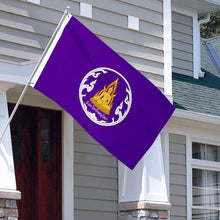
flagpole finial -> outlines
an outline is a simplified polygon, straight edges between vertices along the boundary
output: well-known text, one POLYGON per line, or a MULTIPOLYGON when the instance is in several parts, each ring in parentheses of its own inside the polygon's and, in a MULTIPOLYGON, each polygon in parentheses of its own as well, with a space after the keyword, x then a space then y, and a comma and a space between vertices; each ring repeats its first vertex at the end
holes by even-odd
POLYGON ((66 11, 65 11, 68 16, 70 15, 70 6, 67 6, 66 11))

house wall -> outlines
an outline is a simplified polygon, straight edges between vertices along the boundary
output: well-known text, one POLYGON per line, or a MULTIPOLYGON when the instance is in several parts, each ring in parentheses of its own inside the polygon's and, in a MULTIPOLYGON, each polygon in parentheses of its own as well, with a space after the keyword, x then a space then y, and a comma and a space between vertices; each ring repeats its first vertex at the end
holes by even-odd
POLYGON ((170 163, 169 168, 170 166, 170 181, 169 179, 170 185, 170 201, 172 205, 171 211, 170 212, 170 219, 173 220, 185 220, 187 215, 186 200, 186 137, 182 135, 170 134, 169 135, 169 153, 170 163))
POLYGON ((172 26, 173 48, 173 72, 189 76, 193 76, 193 18, 176 12, 172 12, 172 26))
MULTIPOLYGON (((49 40, 67 5, 70 5, 70 12, 114 50, 142 73, 162 91, 164 91, 164 60, 163 51, 164 47, 163 42, 163 0, 134 1, 128 0, 110 0, 106 1, 92 0, 88 0, 82 1, 93 6, 92 19, 80 16, 80 0, 41 0, 39 5, 31 3, 27 0, 0 0, 0 42, 1 60, 22 64, 27 61, 38 60, 49 40), (139 30, 128 29, 128 15, 139 18, 139 30)), ((74 139, 74 199, 75 219, 104 219, 108 220, 117 219, 118 213, 117 174, 117 160, 107 152, 104 148, 99 145, 75 122, 74 139)), ((32 98, 33 105, 41 105, 32 98)))

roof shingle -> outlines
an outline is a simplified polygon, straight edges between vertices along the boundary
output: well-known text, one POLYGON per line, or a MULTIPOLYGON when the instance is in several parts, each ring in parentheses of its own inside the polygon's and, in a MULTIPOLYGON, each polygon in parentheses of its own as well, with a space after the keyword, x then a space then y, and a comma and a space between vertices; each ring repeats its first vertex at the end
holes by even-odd
MULTIPOLYGON (((201 53, 202 54, 201 59, 203 71, 206 73, 204 78, 195 79, 191 77, 173 73, 173 86, 174 106, 177 108, 206 114, 220 116, 220 75, 215 68, 208 55, 202 44, 203 44, 205 40, 202 40, 201 53)), ((220 37, 218 37, 214 39, 209 39, 209 44, 210 42, 220 57, 220 37)))

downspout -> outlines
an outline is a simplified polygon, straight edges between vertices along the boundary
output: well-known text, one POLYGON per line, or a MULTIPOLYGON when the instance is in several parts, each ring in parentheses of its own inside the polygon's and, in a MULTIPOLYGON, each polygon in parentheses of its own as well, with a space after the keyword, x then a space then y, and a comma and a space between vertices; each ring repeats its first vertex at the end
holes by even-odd
POLYGON ((209 22, 210 21, 210 17, 211 17, 210 13, 206 13, 208 14, 205 14, 204 19, 202 19, 198 21, 199 23, 199 25, 201 25, 209 22))
MULTIPOLYGON (((206 13, 208 14, 205 14, 203 19, 199 20, 198 19, 199 28, 200 30, 200 26, 209 22, 210 21, 210 17, 211 17, 210 13, 206 13)), ((200 77, 204 78, 205 74, 205 72, 202 72, 200 67, 199 76, 200 77)), ((201 52, 200 55, 201 57, 201 52)), ((201 61, 200 62, 201 64, 201 61)))

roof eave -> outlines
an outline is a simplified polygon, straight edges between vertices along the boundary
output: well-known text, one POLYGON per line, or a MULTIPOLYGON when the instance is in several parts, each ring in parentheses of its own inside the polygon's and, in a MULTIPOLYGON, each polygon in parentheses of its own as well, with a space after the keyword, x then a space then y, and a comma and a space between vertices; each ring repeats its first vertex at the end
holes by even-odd
POLYGON ((212 13, 215 12, 220 11, 220 1, 218 0, 183 0, 185 1, 179 0, 172 0, 172 2, 176 3, 185 7, 196 9, 197 9, 199 16, 201 16, 208 13, 212 13))

